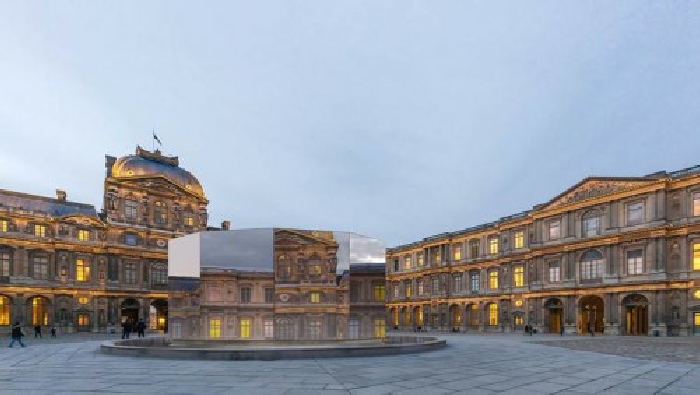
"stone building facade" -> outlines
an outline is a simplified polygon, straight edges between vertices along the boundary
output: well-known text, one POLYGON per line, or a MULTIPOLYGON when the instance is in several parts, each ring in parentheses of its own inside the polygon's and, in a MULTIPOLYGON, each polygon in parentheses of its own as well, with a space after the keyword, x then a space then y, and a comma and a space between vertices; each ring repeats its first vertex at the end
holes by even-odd
POLYGON ((637 335, 684 336, 700 333, 700 166, 670 173, 661 172, 642 177, 591 177, 583 180, 547 203, 539 205, 528 211, 465 230, 445 233, 387 250, 387 315, 391 327, 404 330, 426 330, 499 332, 522 331, 526 324, 541 332, 558 333, 603 333, 607 335, 637 335))
POLYGON ((158 151, 151 152, 138 148, 135 154, 118 158, 107 156, 104 186, 104 208, 99 214, 93 205, 67 201, 65 192, 58 190, 55 199, 0 189, 0 333, 8 332, 12 323, 18 321, 27 326, 56 326, 59 331, 104 331, 118 327, 125 320, 144 319, 152 329, 166 330, 169 292, 167 273, 167 245, 170 238, 205 229, 207 224, 207 200, 201 185, 193 175, 179 167, 178 157, 166 157, 158 151))
POLYGON ((375 262, 356 263, 353 257, 366 254, 358 254, 355 245, 362 247, 357 241, 374 240, 362 236, 340 232, 316 231, 281 228, 263 229, 242 229, 195 234, 173 241, 170 246, 171 284, 178 292, 172 294, 170 301, 171 336, 175 338, 190 338, 264 340, 320 340, 383 337, 385 333, 385 294, 383 246, 375 250, 375 262), (194 267, 198 268, 197 276, 182 276, 178 268, 189 270, 194 267))

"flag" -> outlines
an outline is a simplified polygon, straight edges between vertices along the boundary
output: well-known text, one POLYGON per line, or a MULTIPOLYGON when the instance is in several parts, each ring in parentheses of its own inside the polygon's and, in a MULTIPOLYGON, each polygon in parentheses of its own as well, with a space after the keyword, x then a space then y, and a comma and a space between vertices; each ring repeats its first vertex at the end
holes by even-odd
POLYGON ((162 144, 158 137, 155 133, 154 131, 153 133, 153 138, 158 144, 162 146, 162 144))

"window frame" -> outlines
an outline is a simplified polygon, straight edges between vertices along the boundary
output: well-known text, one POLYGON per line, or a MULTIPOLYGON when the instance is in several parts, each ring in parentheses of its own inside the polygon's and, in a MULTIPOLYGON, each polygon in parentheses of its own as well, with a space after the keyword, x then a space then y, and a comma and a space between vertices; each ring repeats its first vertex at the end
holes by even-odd
POLYGON ((556 220, 551 220, 547 222, 547 230, 548 240, 557 240, 561 239, 562 234, 561 229, 562 228, 561 219, 554 219, 556 220), (552 233, 555 228, 557 232, 552 233))
POLYGON ((627 225, 630 226, 637 225, 645 222, 645 202, 641 200, 626 203, 626 209, 627 225), (631 213, 633 215, 632 206, 638 205, 642 206, 633 213, 639 212, 640 218, 638 219, 633 219, 631 213))
POLYGON ((516 287, 522 287, 525 285, 524 280, 524 265, 516 265, 513 269, 513 285, 516 287))
POLYGON ((499 253, 499 237, 497 236, 490 236, 488 239, 489 253, 490 255, 494 255, 499 253))
POLYGON ((490 269, 488 272, 488 276, 489 281, 488 282, 489 290, 498 290, 499 288, 499 270, 497 269, 490 269))
POLYGON ((639 275, 644 274, 645 270, 644 265, 644 248, 631 248, 625 251, 625 258, 627 273, 627 275, 639 275), (638 253, 638 256, 629 257, 633 253, 638 253))
POLYGON ((514 241, 514 249, 520 249, 524 248, 524 230, 520 229, 521 230, 515 230, 513 239, 514 241))

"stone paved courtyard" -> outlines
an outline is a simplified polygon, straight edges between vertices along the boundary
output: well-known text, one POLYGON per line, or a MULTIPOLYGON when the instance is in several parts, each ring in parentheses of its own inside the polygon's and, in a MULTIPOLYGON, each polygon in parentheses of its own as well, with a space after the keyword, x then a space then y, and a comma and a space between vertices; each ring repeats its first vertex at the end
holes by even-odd
MULTIPOLYGON (((28 340, 28 348, 0 347, 0 393, 45 394, 92 392, 104 393, 291 394, 337 393, 342 394, 430 394, 453 393, 477 394, 500 393, 523 394, 561 393, 672 394, 700 394, 700 364, 653 361, 538 344, 530 341, 549 342, 552 346, 563 340, 557 337, 509 335, 447 335, 448 348, 430 353, 387 357, 254 362, 237 362, 136 359, 102 355, 98 350, 100 342, 89 336, 68 336, 57 339, 28 340)), ((593 343, 607 349, 628 339, 598 337, 594 339, 564 338, 566 342, 588 347, 593 343)), ((656 339, 637 339, 657 346, 656 339)), ((682 339, 695 346, 700 339, 682 339)))

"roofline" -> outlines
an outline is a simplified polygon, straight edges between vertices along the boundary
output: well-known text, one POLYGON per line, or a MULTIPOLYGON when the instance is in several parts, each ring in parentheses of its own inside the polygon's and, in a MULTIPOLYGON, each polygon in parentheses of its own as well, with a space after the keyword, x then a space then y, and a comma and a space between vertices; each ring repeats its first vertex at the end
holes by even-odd
POLYGON ((0 194, 4 194, 21 197, 30 198, 47 202, 56 203, 73 206, 85 208, 90 208, 95 209, 95 206, 90 204, 85 203, 81 203, 69 201, 62 201, 55 198, 45 196, 35 195, 27 193, 12 191, 4 189, 0 189, 0 194))

